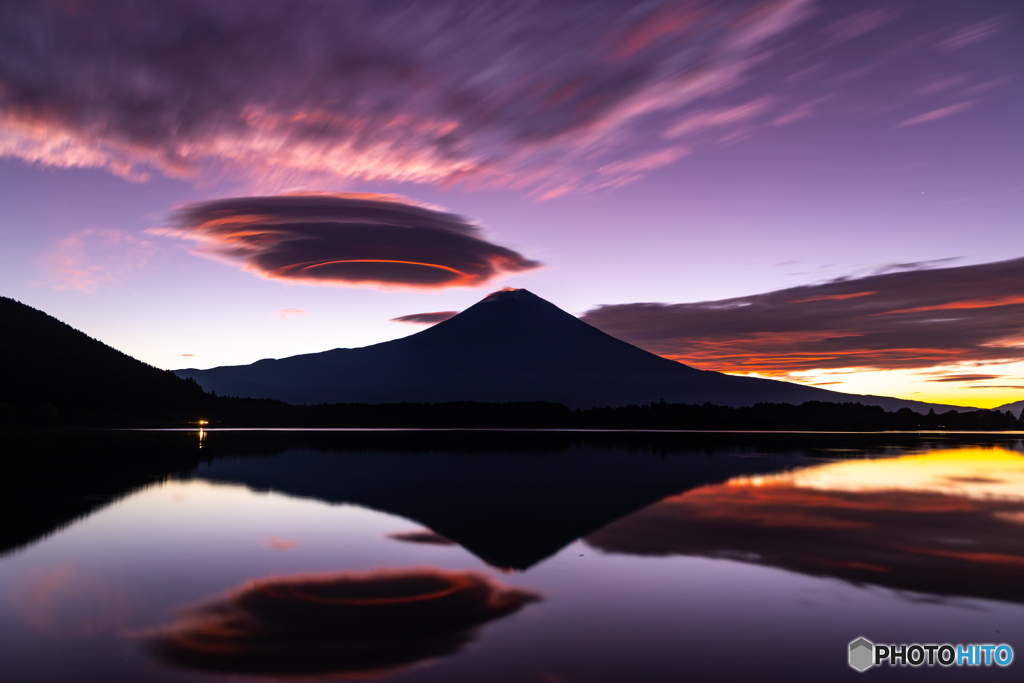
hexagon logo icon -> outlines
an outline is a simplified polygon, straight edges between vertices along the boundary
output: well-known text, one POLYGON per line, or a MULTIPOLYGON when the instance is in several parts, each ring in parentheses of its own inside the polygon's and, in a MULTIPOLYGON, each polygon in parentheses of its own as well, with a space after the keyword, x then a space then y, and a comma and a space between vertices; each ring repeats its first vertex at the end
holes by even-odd
POLYGON ((849 644, 849 666, 862 673, 873 665, 873 656, 874 644, 863 637, 860 637, 849 644))

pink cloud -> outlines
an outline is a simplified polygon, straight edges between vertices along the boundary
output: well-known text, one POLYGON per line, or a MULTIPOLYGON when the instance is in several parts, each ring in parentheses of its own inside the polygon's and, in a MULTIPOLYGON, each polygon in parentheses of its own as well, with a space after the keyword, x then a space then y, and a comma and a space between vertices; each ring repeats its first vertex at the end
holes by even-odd
POLYGON ((976 43, 996 33, 1007 19, 1001 16, 982 21, 956 31, 938 43, 939 47, 946 50, 957 50, 976 43))
POLYGON ((678 121, 667 130, 665 134, 667 138, 676 138, 691 135, 703 130, 735 125, 742 123, 762 114, 774 105, 776 99, 771 96, 764 96, 757 99, 738 106, 710 109, 691 114, 678 121))
POLYGON ((303 316, 307 315, 307 311, 299 308, 287 308, 285 309, 278 309, 273 312, 273 317, 277 319, 284 319, 290 317, 303 316))
POLYGON ((673 116, 700 98, 713 98, 741 84, 750 70, 771 56, 769 41, 793 29, 807 17, 813 0, 786 0, 758 5, 732 0, 705 6, 658 0, 634 6, 608 0, 585 3, 548 3, 541 0, 387 4, 356 0, 340 3, 225 0, 213 3, 167 0, 145 9, 130 3, 102 2, 86 12, 43 0, 9 7, 0 26, 0 50, 4 87, 0 103, 0 154, 50 166, 102 168, 141 181, 154 171, 177 176, 234 175, 248 178, 265 190, 297 186, 332 186, 347 178, 480 186, 524 186, 539 196, 573 184, 576 192, 606 186, 610 179, 592 169, 619 162, 625 169, 663 151, 660 125, 651 125, 652 115, 673 116))
POLYGON ((54 287, 59 290, 74 289, 84 293, 93 293, 103 286, 121 284, 139 275, 150 261, 157 249, 154 244, 130 234, 115 230, 101 230, 87 229, 68 236, 52 245, 39 262, 39 267, 48 274, 54 287))
POLYGON ((973 105, 973 101, 967 101, 934 110, 905 120, 898 125, 898 128, 917 125, 946 118, 970 109, 973 105))
POLYGON ((828 95, 800 105, 772 120, 772 125, 777 126, 782 126, 799 121, 811 118, 817 115, 817 106, 835 96, 828 95))
POLYGON ((879 7, 858 12, 830 23, 823 31, 829 38, 830 44, 836 44, 857 38, 894 20, 898 16, 895 11, 887 7, 879 7))

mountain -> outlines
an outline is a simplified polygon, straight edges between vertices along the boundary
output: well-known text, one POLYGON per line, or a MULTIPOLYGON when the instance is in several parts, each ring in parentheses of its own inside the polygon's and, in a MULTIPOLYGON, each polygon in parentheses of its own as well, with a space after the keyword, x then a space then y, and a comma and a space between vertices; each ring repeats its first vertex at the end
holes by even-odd
POLYGON ((800 404, 807 401, 860 402, 893 410, 906 407, 925 413, 932 408, 945 410, 958 408, 885 397, 853 395, 790 383, 701 371, 661 357, 610 336, 523 289, 497 291, 453 318, 411 336, 362 348, 338 349, 276 360, 267 359, 248 365, 174 371, 178 376, 195 380, 205 389, 223 395, 276 399, 293 403, 368 403, 476 401, 486 402, 549 401, 579 408, 653 403, 662 399, 671 403, 709 403, 737 407, 763 402, 800 404))
POLYGON ((96 340, 45 313, 9 298, 0 297, 0 396, 0 422, 44 422, 68 424, 116 423, 120 427, 129 422, 190 416, 205 399, 203 390, 195 383, 139 361, 96 340))
POLYGON ((1024 409, 1024 400, 1014 402, 1002 405, 993 409, 1000 412, 1004 412, 1008 411, 1018 416, 1024 409))

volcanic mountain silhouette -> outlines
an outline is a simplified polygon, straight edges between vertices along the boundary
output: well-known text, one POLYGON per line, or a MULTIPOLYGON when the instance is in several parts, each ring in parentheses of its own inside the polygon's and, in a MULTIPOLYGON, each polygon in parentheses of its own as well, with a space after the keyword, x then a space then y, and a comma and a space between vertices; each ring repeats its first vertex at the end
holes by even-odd
POLYGON ((525 289, 497 291, 453 318, 411 336, 362 348, 338 349, 275 360, 267 359, 248 365, 174 371, 181 377, 195 379, 204 389, 221 395, 276 399, 292 403, 371 403, 477 401, 490 402, 547 401, 579 408, 649 404, 663 399, 669 403, 712 404, 737 407, 763 402, 799 404, 808 401, 859 402, 892 410, 907 407, 923 412, 936 405, 887 397, 851 395, 791 383, 701 371, 648 352, 598 330, 525 289))

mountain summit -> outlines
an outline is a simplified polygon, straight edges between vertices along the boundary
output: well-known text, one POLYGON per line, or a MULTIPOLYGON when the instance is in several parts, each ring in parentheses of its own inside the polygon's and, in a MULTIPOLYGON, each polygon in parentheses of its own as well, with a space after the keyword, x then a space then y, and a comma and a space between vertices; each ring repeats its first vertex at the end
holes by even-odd
POLYGON ((766 402, 797 404, 814 400, 830 402, 858 401, 892 410, 904 407, 927 411, 931 404, 890 398, 851 395, 790 383, 701 371, 648 352, 603 333, 523 288, 496 291, 455 317, 408 337, 356 349, 338 349, 275 360, 262 360, 250 365, 174 371, 181 377, 194 379, 205 389, 223 395, 277 399, 293 403, 343 403, 442 402, 466 400, 488 402, 543 401, 563 403, 574 408, 644 404, 663 400, 675 403, 710 403, 734 407, 766 402))

